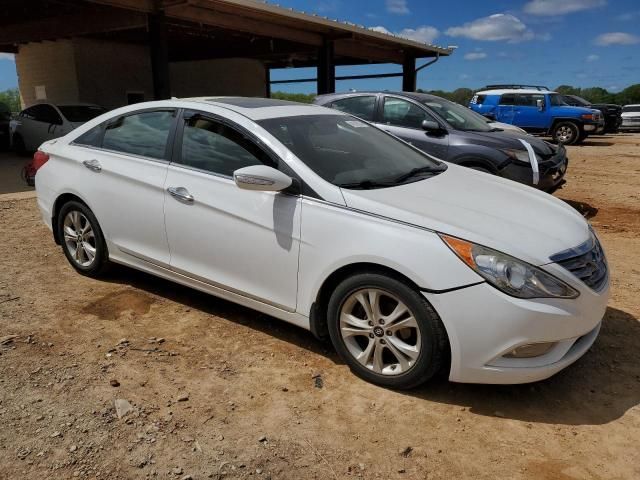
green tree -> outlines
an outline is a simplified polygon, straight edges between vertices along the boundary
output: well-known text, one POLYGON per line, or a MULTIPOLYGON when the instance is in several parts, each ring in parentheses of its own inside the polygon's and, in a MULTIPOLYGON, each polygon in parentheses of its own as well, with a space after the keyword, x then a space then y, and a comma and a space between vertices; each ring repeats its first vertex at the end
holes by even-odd
POLYGON ((291 101, 303 103, 312 103, 315 97, 315 94, 290 93, 278 91, 273 93, 272 91, 271 98, 291 101))
MULTIPOLYGON (((21 110, 20 96, 18 88, 13 88, 15 89, 10 89, 0 92, 0 104, 4 104, 8 110, 12 112, 16 112, 21 110)), ((0 109, 2 109, 1 105, 0 109)))

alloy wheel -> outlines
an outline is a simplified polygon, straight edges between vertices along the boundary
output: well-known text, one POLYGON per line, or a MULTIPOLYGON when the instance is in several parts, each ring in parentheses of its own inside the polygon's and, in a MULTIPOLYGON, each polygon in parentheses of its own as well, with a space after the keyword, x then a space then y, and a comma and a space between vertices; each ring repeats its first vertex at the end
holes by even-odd
POLYGON ((340 333, 349 353, 362 365, 378 374, 392 376, 406 373, 414 366, 420 354, 421 338, 420 329, 415 317, 408 307, 396 296, 384 290, 373 288, 365 288, 353 292, 342 305, 340 312, 340 333))
POLYGON ((571 139, 573 135, 573 131, 570 127, 566 126, 562 126, 558 128, 557 135, 558 140, 563 143, 567 142, 571 139))
POLYGON ((94 232, 90 222, 86 216, 81 212, 76 210, 70 210, 65 217, 63 225, 64 239, 65 245, 74 263, 81 267, 90 267, 96 258, 96 240, 94 232))

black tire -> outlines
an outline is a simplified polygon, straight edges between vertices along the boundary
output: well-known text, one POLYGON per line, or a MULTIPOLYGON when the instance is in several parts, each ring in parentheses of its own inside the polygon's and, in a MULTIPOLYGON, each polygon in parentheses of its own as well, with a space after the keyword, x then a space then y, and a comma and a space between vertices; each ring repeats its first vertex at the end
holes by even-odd
POLYGON ((24 141, 21 135, 17 134, 14 134, 12 141, 12 148, 14 152, 20 156, 28 156, 28 152, 25 145, 24 141))
POLYGON ((552 136, 555 142, 559 144, 570 145, 577 143, 580 137, 580 128, 574 122, 570 122, 560 122, 556 124, 552 132, 552 136))
MULTIPOLYGON (((347 278, 338 285, 331 296, 328 304, 327 315, 329 334, 335 349, 354 374, 367 381, 385 387, 396 389, 409 389, 427 381, 439 372, 449 357, 448 338, 443 324, 433 308, 420 293, 403 281, 381 273, 360 273, 347 278), (415 338, 416 345, 420 346, 418 355, 413 364, 404 373, 388 375, 377 373, 359 362, 349 350, 342 336, 340 328, 340 314, 347 301, 356 293, 365 289, 375 289, 389 294, 402 301, 416 321, 420 336, 415 338)), ((385 343, 386 339, 396 336, 383 328, 382 334, 376 333, 372 341, 385 343)), ((359 337, 363 343, 371 342, 366 335, 359 337)), ((382 351, 389 350, 386 355, 393 354, 387 345, 382 347, 382 351)), ((373 330, 380 329, 375 324, 373 330)))
MULTIPOLYGON (((91 210, 83 203, 76 201, 69 201, 62 206, 56 220, 56 226, 62 249, 72 267, 78 272, 83 275, 91 277, 98 277, 107 271, 109 266, 108 251, 103 233, 95 216, 91 210), (95 250, 94 258, 89 265, 83 265, 75 257, 65 237, 65 220, 71 212, 79 212, 90 225, 93 234, 91 238, 87 237, 87 241, 95 250)), ((86 253, 84 259, 89 259, 86 253)), ((87 225, 81 221, 80 221, 81 225, 87 225)))

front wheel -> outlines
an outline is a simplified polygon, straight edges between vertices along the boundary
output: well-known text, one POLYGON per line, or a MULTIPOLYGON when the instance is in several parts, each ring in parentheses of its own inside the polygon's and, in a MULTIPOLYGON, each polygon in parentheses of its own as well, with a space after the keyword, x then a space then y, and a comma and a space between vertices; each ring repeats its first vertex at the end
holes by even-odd
POLYGON ((61 208, 57 221, 58 235, 65 255, 75 270, 84 275, 92 277, 96 277, 105 271, 108 266, 108 252, 104 237, 97 220, 92 211, 85 204, 75 201, 70 201, 61 208))
POLYGON ((559 122, 554 128, 552 134, 553 138, 557 143, 566 145, 570 145, 575 144, 579 140, 580 136, 580 131, 578 127, 575 123, 571 122, 559 122))
POLYGON ((356 375, 372 383, 391 388, 406 389, 414 387, 430 379, 440 370, 448 355, 446 331, 436 312, 421 294, 400 280, 377 273, 361 273, 348 278, 338 285, 330 298, 328 308, 328 323, 331 340, 338 353, 356 375))

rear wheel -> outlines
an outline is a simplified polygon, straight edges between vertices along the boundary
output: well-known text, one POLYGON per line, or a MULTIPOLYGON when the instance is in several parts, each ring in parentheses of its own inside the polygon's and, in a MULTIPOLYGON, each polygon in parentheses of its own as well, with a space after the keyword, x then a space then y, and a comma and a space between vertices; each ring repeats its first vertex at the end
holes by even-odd
POLYGON ((376 273, 362 273, 348 278, 338 285, 330 299, 328 307, 328 322, 330 337, 338 353, 356 375, 368 381, 382 386, 401 389, 411 388, 428 380, 439 371, 447 357, 448 349, 445 329, 437 314, 421 294, 400 280, 376 273))
POLYGON ((107 247, 101 229, 95 216, 87 206, 77 201, 70 201, 61 208, 57 219, 58 237, 61 242, 63 250, 70 264, 80 273, 87 276, 96 277, 103 273, 109 265, 107 247))
POLYGON ((559 122, 554 128, 552 134, 553 138, 556 142, 561 144, 570 145, 574 144, 579 141, 580 134, 580 130, 576 124, 572 122, 559 122))

